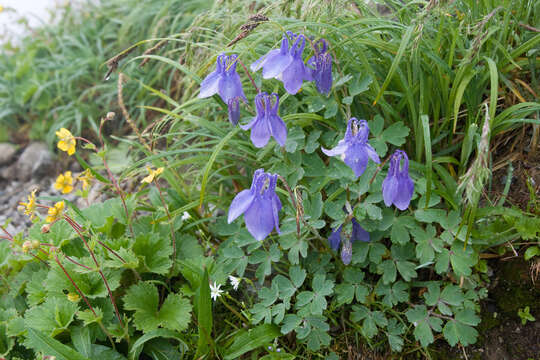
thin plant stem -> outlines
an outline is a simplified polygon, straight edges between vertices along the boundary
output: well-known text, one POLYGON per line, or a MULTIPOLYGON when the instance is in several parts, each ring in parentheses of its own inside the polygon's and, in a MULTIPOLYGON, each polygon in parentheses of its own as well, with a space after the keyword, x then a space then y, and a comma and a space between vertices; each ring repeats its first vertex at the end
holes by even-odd
POLYGON ((238 63, 240 63, 240 64, 244 70, 247 76, 258 93, 260 93, 260 90, 254 81, 254 80, 249 72, 247 68, 242 61, 238 58, 237 59, 238 63))
POLYGON ((70 281, 72 283, 76 290, 83 299, 96 318, 97 318, 97 315, 94 309, 80 289, 63 266, 59 260, 57 255, 55 253, 54 258, 56 262, 61 268, 70 281))
POLYGON ((289 194, 289 196, 291 199, 292 204, 295 209, 296 216, 297 234, 297 238, 300 238, 301 231, 300 226, 300 210, 298 206, 294 195, 290 187, 285 179, 280 175, 278 175, 278 177, 283 184, 289 194))
POLYGON ((122 328, 125 327, 121 319, 118 308, 114 299, 114 297, 105 276, 104 275, 96 258, 94 253, 89 246, 86 240, 80 231, 79 232, 78 226, 74 225, 75 221, 65 215, 64 219, 72 226, 84 243, 90 254, 105 285, 107 289, 111 302, 114 307, 116 315, 122 328))
MULTIPOLYGON (((126 216, 126 220, 128 224, 131 234, 133 238, 135 237, 132 225, 130 219, 130 217, 125 200, 125 196, 109 167, 105 156, 102 157, 104 166, 107 172, 108 176, 116 190, 117 194, 120 196, 126 216)), ((107 118, 102 118, 99 129, 99 138, 101 145, 102 150, 104 150, 104 143, 102 133, 102 129, 104 124, 107 120, 107 118)), ((97 153, 97 148, 96 151, 97 153)))
POLYGON ((176 241, 174 231, 174 229, 171 216, 168 209, 167 205, 165 202, 160 185, 159 185, 157 178, 154 182, 159 193, 161 201, 164 207, 167 216, 169 221, 171 235, 172 239, 173 251, 173 269, 174 269, 176 261, 176 241))
POLYGON ((6 230, 4 226, 0 225, 1 230, 5 233, 9 240, 13 241, 13 236, 6 230))

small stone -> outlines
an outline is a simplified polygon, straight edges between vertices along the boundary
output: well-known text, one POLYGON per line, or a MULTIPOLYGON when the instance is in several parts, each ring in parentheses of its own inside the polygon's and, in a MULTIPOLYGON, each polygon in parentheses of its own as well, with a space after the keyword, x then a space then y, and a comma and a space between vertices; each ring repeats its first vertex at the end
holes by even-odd
POLYGON ((16 152, 16 147, 13 145, 9 143, 0 143, 0 165, 5 165, 10 163, 13 159, 16 152))
POLYGON ((16 176, 21 180, 26 181, 34 177, 43 177, 52 175, 55 169, 54 157, 46 144, 41 142, 34 142, 27 146, 19 158, 17 162, 16 176))

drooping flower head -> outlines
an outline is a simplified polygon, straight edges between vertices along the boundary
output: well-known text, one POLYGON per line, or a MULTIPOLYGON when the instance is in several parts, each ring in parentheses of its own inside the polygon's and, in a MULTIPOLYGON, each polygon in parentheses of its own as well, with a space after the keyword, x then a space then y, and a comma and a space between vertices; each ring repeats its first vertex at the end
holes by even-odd
POLYGON ((278 174, 265 173, 263 169, 257 169, 254 174, 251 188, 242 191, 236 195, 230 206, 228 216, 228 223, 230 223, 243 214, 247 229, 252 235, 256 239, 260 241, 267 237, 275 227, 278 233, 280 233, 278 212, 282 209, 282 205, 275 191, 278 174))
POLYGON ((29 196, 28 194, 28 202, 24 203, 25 202, 20 202, 19 205, 24 206, 24 214, 30 216, 30 219, 33 219, 36 208, 36 196, 35 194, 37 190, 33 190, 29 196))
POLYGON ((349 120, 344 139, 340 140, 335 148, 330 150, 323 148, 321 149, 326 155, 331 156, 341 155, 342 160, 352 169, 357 177, 361 176, 367 166, 370 157, 375 163, 380 163, 379 157, 371 145, 367 142, 369 134, 369 127, 366 120, 358 120, 354 117, 349 120))
POLYGON ((308 60, 308 64, 312 66, 312 76, 318 90, 321 94, 328 95, 331 89, 333 80, 332 75, 332 56, 327 50, 328 45, 325 39, 320 39, 315 44, 315 55, 308 60))
POLYGON ((81 173, 77 176, 77 180, 81 181, 82 183, 82 189, 85 190, 89 188, 90 184, 94 178, 89 168, 86 169, 86 170, 81 173))
POLYGON ((280 146, 284 146, 286 141, 287 133, 287 129, 285 124, 278 114, 279 100, 279 96, 274 93, 270 94, 263 92, 256 95, 255 99, 256 115, 248 125, 241 125, 240 127, 245 130, 251 129, 251 133, 250 138, 255 147, 262 148, 267 144, 272 135, 280 146), (273 98, 275 102, 271 102, 273 98))
POLYGON ((64 128, 62 128, 54 134, 58 135, 59 140, 57 144, 57 147, 61 150, 67 152, 70 156, 74 154, 76 150, 76 140, 74 136, 72 135, 70 131, 64 128))
POLYGON ((407 209, 410 203, 414 190, 414 184, 409 174, 409 162, 407 154, 401 150, 396 150, 391 158, 387 176, 383 182, 382 189, 384 202, 386 206, 391 206, 393 203, 398 209, 403 210, 407 209))
POLYGON ((64 174, 60 174, 57 178, 54 187, 58 190, 59 190, 64 194, 70 193, 73 189, 73 179, 71 171, 66 171, 64 174))
POLYGON ((243 91, 241 80, 236 70, 237 62, 237 54, 229 55, 222 54, 217 57, 216 64, 216 70, 208 75, 202 82, 198 98, 206 98, 218 93, 223 101, 228 105, 229 114, 231 113, 231 106, 234 107, 232 110, 238 112, 238 99, 247 100, 243 91))
POLYGON ((154 170, 153 170, 149 167, 147 167, 147 170, 149 174, 144 178, 141 181, 141 183, 147 183, 149 184, 153 182, 164 170, 163 166, 154 170))
POLYGON ((305 45, 305 36, 301 34, 297 34, 287 31, 283 36, 280 49, 274 49, 253 63, 251 66, 252 71, 256 71, 263 67, 263 78, 267 79, 272 78, 276 78, 282 81, 287 92, 291 94, 296 94, 300 89, 304 80, 309 81, 313 80, 311 70, 304 63, 302 56, 305 45), (289 39, 294 42, 289 49, 289 39))
POLYGON ((341 258, 344 264, 347 265, 351 262, 352 256, 352 243, 355 241, 359 241, 370 242, 370 234, 360 226, 360 224, 354 218, 351 220, 352 226, 352 231, 350 239, 346 238, 342 241, 342 226, 340 226, 335 230, 331 234, 328 239, 331 247, 333 250, 337 251, 342 243, 341 258))

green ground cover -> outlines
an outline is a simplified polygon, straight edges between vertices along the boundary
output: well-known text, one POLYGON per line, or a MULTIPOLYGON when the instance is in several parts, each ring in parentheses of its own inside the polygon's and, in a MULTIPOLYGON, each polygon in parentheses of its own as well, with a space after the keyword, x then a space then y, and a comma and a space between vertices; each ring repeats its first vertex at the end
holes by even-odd
MULTIPOLYGON (((532 177, 526 179, 527 201, 512 199, 511 169, 505 181, 493 174, 500 168, 507 174, 508 138, 529 143, 528 162, 538 165, 539 85, 540 6, 533 1, 386 2, 391 14, 382 16, 361 1, 103 1, 80 13, 69 12, 60 22, 24 40, 18 49, 5 49, 0 64, 0 123, 8 139, 45 138, 55 147, 60 127, 91 140, 91 146, 79 137, 73 158, 110 192, 110 200, 81 209, 66 201, 62 212, 44 208, 27 234, 6 235, 0 246, 0 264, 3 286, 0 291, 0 352, 9 358, 105 359, 252 358, 278 359, 339 358, 361 354, 430 357, 436 340, 457 348, 477 342, 482 300, 488 296, 488 259, 514 250, 533 264, 538 256, 539 205, 532 177), (202 80, 213 71, 218 54, 238 54, 238 70, 248 102, 240 106, 240 124, 247 124, 256 113, 253 101, 259 89, 280 95, 279 112, 289 131, 283 147, 273 139, 262 149, 251 144, 250 133, 228 122, 227 106, 218 95, 203 99, 197 98, 202 80), (308 37, 304 60, 315 54, 311 43, 326 38, 333 60, 333 86, 329 96, 321 95, 313 82, 305 82, 300 93, 288 94, 279 81, 249 70, 249 64, 279 45, 285 30, 308 37), (227 213, 235 195, 249 188, 254 171, 261 168, 280 175, 276 190, 283 206, 278 216, 282 234, 273 232, 262 241, 255 240, 240 218, 228 224, 227 213), (329 158, 321 150, 335 147, 352 117, 369 121, 369 142, 381 159, 381 165, 371 161, 359 178, 339 157, 329 158), (415 191, 409 206, 403 211, 385 205, 381 188, 389 169, 389 159, 396 148, 407 152, 415 191), (329 247, 328 237, 342 225, 342 251, 352 250, 350 263, 329 247), (350 241, 353 219, 370 233, 370 241, 350 241), (241 279, 237 290, 230 280, 241 279)), ((36 198, 37 204, 61 200, 36 198)), ((80 196, 88 196, 88 188, 80 189, 80 196)))

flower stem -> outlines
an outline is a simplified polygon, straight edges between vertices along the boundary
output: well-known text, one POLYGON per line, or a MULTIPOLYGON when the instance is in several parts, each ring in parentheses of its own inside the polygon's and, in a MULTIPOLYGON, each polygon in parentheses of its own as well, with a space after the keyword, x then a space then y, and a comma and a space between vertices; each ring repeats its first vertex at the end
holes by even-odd
POLYGON ((295 196, 292 191, 285 178, 280 175, 278 175, 278 177, 281 181, 289 194, 292 204, 295 209, 296 216, 297 234, 297 238, 300 238, 301 231, 300 226, 300 219, 302 216, 302 212, 300 208, 298 207, 295 196))
POLYGON ((111 291, 107 280, 102 271, 93 251, 89 246, 87 242, 82 234, 79 230, 79 225, 75 223, 75 221, 69 217, 65 215, 64 219, 72 226, 84 243, 91 256, 104 283, 106 287, 112 304, 115 310, 116 315, 122 328, 125 327, 121 319, 118 308, 114 299, 114 297, 111 291))
POLYGON ((162 191, 157 179, 155 179, 154 182, 159 193, 161 201, 164 207, 167 216, 169 221, 171 235, 173 248, 173 265, 172 269, 174 270, 176 263, 176 241, 174 231, 173 222, 166 203, 163 196, 162 191))
POLYGON ((256 89, 257 93, 260 93, 260 90, 254 81, 254 80, 249 72, 247 68, 242 61, 238 58, 237 59, 237 60, 240 64, 244 70, 246 74, 250 80, 255 89, 256 89))

